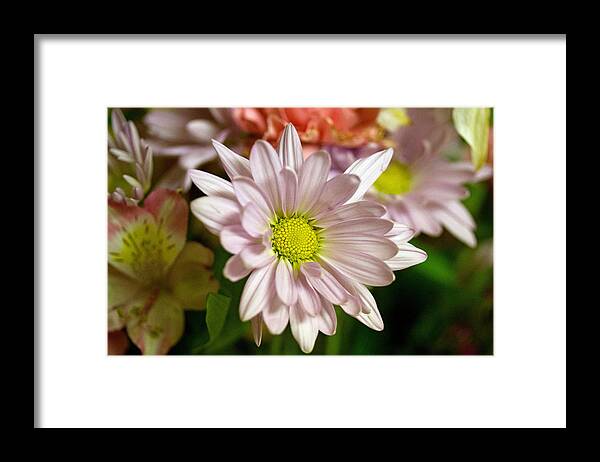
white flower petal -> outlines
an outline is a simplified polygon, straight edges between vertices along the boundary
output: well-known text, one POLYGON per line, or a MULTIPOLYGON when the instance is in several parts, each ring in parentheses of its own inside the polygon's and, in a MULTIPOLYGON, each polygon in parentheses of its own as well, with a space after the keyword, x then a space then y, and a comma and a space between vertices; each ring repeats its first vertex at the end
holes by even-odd
POLYGON ((198 141, 207 143, 209 141, 213 138, 217 136, 219 129, 217 125, 212 122, 208 120, 202 119, 195 119, 190 121, 186 124, 186 128, 187 132, 191 135, 198 141))
POLYGON ((245 176, 250 177, 251 175, 249 163, 249 160, 237 154, 219 142, 213 139, 212 143, 219 157, 221 163, 228 176, 232 179, 238 176, 245 176))
POLYGON ((364 234, 384 236, 386 234, 393 228, 393 222, 387 219, 375 218, 367 218, 365 219, 354 219, 342 222, 331 226, 323 230, 323 235, 326 237, 344 234, 356 235, 357 234, 364 234))
POLYGON ((394 281, 394 275, 388 266, 381 260, 361 252, 348 252, 344 253, 337 253, 334 255, 322 256, 323 260, 347 276, 360 283, 372 286, 385 286, 394 281))
POLYGON ((457 238, 466 244, 471 247, 475 247, 477 243, 476 237, 471 229, 453 215, 442 208, 436 208, 433 212, 435 216, 447 230, 457 238))
POLYGON ((188 174, 194 184, 204 193, 209 196, 216 196, 225 197, 234 200, 235 196, 232 184, 228 181, 217 176, 200 170, 196 170, 190 169, 188 174))
POLYGON ((427 259, 427 253, 420 249, 409 243, 403 243, 398 245, 398 253, 393 257, 384 262, 394 271, 401 270, 423 262, 427 259))
POLYGON ((224 249, 233 254, 238 254, 243 248, 257 243, 257 239, 249 235, 241 225, 237 224, 235 225, 227 226, 222 229, 220 235, 220 241, 224 249))
POLYGON ((360 284, 356 284, 355 287, 357 293, 363 306, 368 309, 360 312, 356 317, 358 320, 370 328, 377 331, 382 331, 384 328, 384 324, 375 300, 371 293, 367 288, 360 284))
POLYGON ((298 284, 297 288, 298 296, 298 300, 297 305, 309 314, 313 316, 318 313, 322 306, 321 298, 319 296, 308 282, 305 276, 301 273, 298 278, 298 284))
POLYGON ((274 297, 271 302, 268 308, 262 311, 263 316, 263 320, 269 331, 272 335, 280 335, 285 329, 289 320, 289 307, 284 304, 276 297, 274 297))
POLYGON ((250 156, 250 166, 254 180, 259 187, 264 191, 266 196, 269 200, 272 207, 275 211, 281 211, 281 203, 279 183, 279 177, 282 167, 280 160, 277 153, 269 143, 263 140, 258 140, 253 145, 250 156))
POLYGON ((248 234, 254 237, 261 237, 269 228, 269 221, 263 212, 253 203, 248 203, 244 208, 242 212, 241 223, 248 234))
POLYGON ((274 294, 273 285, 274 273, 276 262, 256 270, 251 273, 245 285, 241 296, 239 308, 240 312, 240 317, 242 321, 247 321, 251 319, 261 312, 264 308, 268 307, 271 298, 274 294))
POLYGON ((261 244, 256 244, 244 248, 239 254, 245 265, 251 268, 259 268, 264 266, 270 263, 275 260, 275 258, 271 249, 266 247, 261 244))
POLYGON ((319 226, 326 227, 345 221, 354 219, 373 218, 380 218, 386 213, 386 209, 381 205, 375 202, 366 200, 343 205, 338 207, 334 210, 329 211, 329 210, 318 213, 315 217, 319 226))
POLYGON ((322 299, 322 308, 319 313, 317 317, 319 330, 326 335, 330 336, 335 334, 337 325, 337 319, 335 311, 331 303, 327 301, 322 299))
POLYGON ((324 187, 322 194, 313 207, 312 214, 315 215, 329 211, 334 211, 340 204, 344 204, 353 195, 360 184, 360 180, 358 176, 354 175, 341 174, 334 177, 327 181, 324 187))
POLYGON ((309 262, 301 265, 300 269, 313 289, 322 295, 327 300, 335 304, 339 305, 348 301, 352 296, 340 283, 333 275, 316 262, 309 262))
POLYGON ((288 167, 284 167, 281 171, 281 180, 280 184, 283 210, 287 215, 293 214, 297 208, 297 201, 298 179, 295 171, 288 167))
POLYGON ((269 220, 273 217, 274 212, 270 204, 270 202, 261 189, 251 178, 243 177, 235 177, 232 181, 233 188, 237 199, 244 208, 248 204, 253 204, 259 209, 267 220, 269 220))
POLYGON ((405 243, 414 237, 415 233, 413 229, 406 225, 398 222, 394 222, 393 229, 385 236, 397 244, 405 243))
POLYGON ((190 208, 192 212, 209 230, 215 234, 219 234, 223 227, 239 223, 240 209, 237 202, 227 198, 215 196, 206 196, 193 200, 190 204, 190 208))
POLYGON ((309 353, 313 350, 316 339, 318 335, 318 320, 315 318, 310 316, 297 306, 292 306, 290 309, 290 323, 293 336, 296 340, 304 353, 309 353))
POLYGON ((387 168, 393 156, 393 148, 389 148, 385 150, 377 152, 365 158, 360 159, 354 162, 344 173, 357 175, 360 178, 361 182, 359 186, 348 202, 354 202, 361 199, 377 179, 387 168))
POLYGON ((303 156, 301 142, 294 126, 290 123, 285 128, 281 136, 278 150, 282 166, 286 166, 298 173, 303 163, 303 156))
POLYGON ((281 259, 277 266, 275 280, 276 292, 282 302, 289 306, 295 304, 297 300, 296 282, 294 279, 293 269, 291 263, 284 259, 281 259))
POLYGON ((383 260, 391 258, 397 253, 398 249, 397 245, 388 238, 384 237, 364 234, 356 234, 354 235, 344 234, 330 236, 326 241, 323 248, 326 253, 342 253, 348 251, 363 252, 383 260))
POLYGON ((228 259, 223 269, 223 275, 232 282, 236 282, 242 279, 248 275, 252 269, 246 266, 240 256, 241 255, 234 255, 228 259))
POLYGON ((309 156, 302 166, 298 179, 298 208, 302 211, 308 211, 312 206, 320 197, 324 188, 330 171, 331 161, 329 154, 324 151, 318 151, 309 156))

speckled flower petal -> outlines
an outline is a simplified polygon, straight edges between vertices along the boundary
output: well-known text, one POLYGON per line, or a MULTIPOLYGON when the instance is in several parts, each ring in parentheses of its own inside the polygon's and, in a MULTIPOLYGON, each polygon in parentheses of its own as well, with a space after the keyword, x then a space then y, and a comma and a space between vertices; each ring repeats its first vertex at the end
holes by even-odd
POLYGON ((219 283, 214 277, 211 269, 214 261, 214 256, 211 250, 196 242, 187 242, 185 246, 174 263, 168 275, 168 284, 171 289, 172 294, 181 302, 184 309, 200 310, 205 308, 206 298, 209 293, 217 293, 219 287, 219 283))
POLYGON ((136 314, 128 323, 127 330, 130 338, 145 355, 159 355, 166 354, 170 349, 182 336, 184 329, 184 316, 181 302, 163 290, 146 299, 144 306, 137 307, 136 314))

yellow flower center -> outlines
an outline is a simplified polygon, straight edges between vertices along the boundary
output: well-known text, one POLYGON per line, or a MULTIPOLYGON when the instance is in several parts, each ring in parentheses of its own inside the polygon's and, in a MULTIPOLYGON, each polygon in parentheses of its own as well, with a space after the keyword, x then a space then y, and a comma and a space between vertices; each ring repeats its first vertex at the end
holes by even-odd
POLYGON ((286 217, 278 219, 272 226, 272 248, 279 257, 285 258, 292 263, 295 263, 313 260, 319 247, 319 240, 315 228, 303 217, 286 217))
POLYGON ((386 194, 400 195, 405 194, 411 190, 413 182, 413 178, 408 166, 398 161, 392 161, 386 170, 378 178, 373 185, 377 191, 386 194))

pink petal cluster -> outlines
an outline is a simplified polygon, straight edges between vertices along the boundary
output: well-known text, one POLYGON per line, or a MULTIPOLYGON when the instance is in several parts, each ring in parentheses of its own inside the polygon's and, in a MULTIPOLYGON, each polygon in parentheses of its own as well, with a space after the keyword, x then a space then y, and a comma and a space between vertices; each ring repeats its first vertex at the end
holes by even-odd
MULTIPOLYGON (((219 235, 223 247, 233 255, 225 265, 224 274, 229 280, 236 281, 248 276, 240 301, 240 316, 243 321, 251 320, 256 343, 260 345, 263 323, 274 336, 280 334, 289 322, 294 337, 304 352, 312 351, 319 331, 329 336, 335 334, 337 322, 333 306, 338 305, 347 313, 373 329, 383 330, 383 322, 375 301, 366 286, 386 286, 394 280, 393 272, 423 262, 427 254, 408 243, 414 233, 409 227, 384 218, 386 209, 375 202, 363 200, 363 196, 389 163, 393 153, 392 148, 378 152, 353 164, 352 171, 329 179, 331 160, 327 152, 319 151, 304 159, 300 139, 293 125, 287 124, 276 151, 269 142, 259 140, 253 146, 248 160, 218 142, 213 143, 222 164, 231 181, 197 170, 190 170, 191 181, 207 195, 191 202, 192 213, 212 232, 219 235), (318 245, 309 259, 293 261, 276 248, 274 231, 282 220, 300 220, 318 245)), ((304 242, 295 242, 303 249, 304 242)))

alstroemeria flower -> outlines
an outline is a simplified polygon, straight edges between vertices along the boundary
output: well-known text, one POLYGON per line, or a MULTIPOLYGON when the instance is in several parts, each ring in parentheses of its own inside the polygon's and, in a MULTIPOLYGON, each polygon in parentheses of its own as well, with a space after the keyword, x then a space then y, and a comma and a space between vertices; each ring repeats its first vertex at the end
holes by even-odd
MULTIPOLYGON (((461 201, 470 194, 464 184, 480 181, 489 177, 491 172, 488 168, 475 172, 471 162, 463 161, 452 161, 441 155, 441 151, 457 136, 451 124, 451 110, 441 109, 420 109, 407 109, 411 123, 398 129, 392 136, 396 144, 394 156, 387 168, 373 184, 366 197, 385 206, 391 219, 407 225, 416 231, 432 236, 439 236, 445 228, 458 239, 473 248, 476 244, 476 238, 474 232, 476 225, 474 219, 461 201)), ((346 169, 347 165, 359 158, 352 156, 349 150, 334 158, 336 170, 352 174, 352 167, 346 169)))
POLYGON ((191 168, 196 168, 216 158, 215 152, 211 145, 210 140, 214 138, 223 142, 231 130, 223 127, 224 122, 231 123, 223 110, 213 109, 207 110, 178 108, 176 109, 154 109, 145 114, 144 121, 150 136, 147 141, 152 148, 156 156, 170 157, 177 158, 177 162, 158 181, 158 186, 172 189, 181 188, 186 191, 190 189, 191 183, 186 171, 191 168))
POLYGON ((165 354, 181 337, 184 327, 184 309, 204 309, 207 293, 218 291, 218 284, 210 271, 214 257, 210 250, 195 242, 186 242, 188 203, 176 192, 159 188, 148 195, 142 207, 128 205, 110 200, 108 206, 108 332, 116 332, 126 327, 129 338, 146 354, 165 354))
POLYGON ((224 275, 233 282, 249 276, 242 293, 239 309, 242 321, 251 320, 256 343, 260 344, 263 322, 273 335, 281 334, 289 322, 294 337, 304 352, 311 352, 319 331, 327 335, 335 334, 337 320, 333 305, 339 305, 344 311, 375 330, 383 330, 383 323, 375 301, 366 286, 386 286, 394 280, 394 271, 408 267, 426 260, 426 253, 407 242, 414 232, 403 225, 381 218, 386 213, 383 206, 361 199, 392 158, 392 150, 388 149, 356 162, 351 172, 328 180, 331 161, 328 152, 319 151, 304 160, 300 140, 293 125, 288 124, 281 138, 278 152, 267 142, 259 140, 253 146, 248 160, 217 142, 213 143, 231 182, 202 171, 192 170, 190 174, 193 182, 207 195, 191 202, 191 210, 210 231, 218 235, 224 248, 233 254, 224 267, 224 275))

